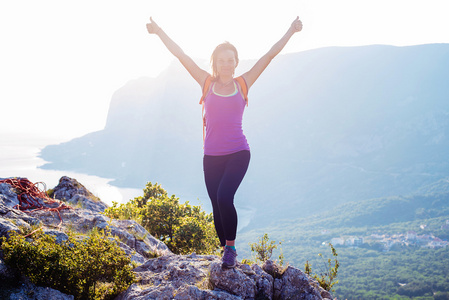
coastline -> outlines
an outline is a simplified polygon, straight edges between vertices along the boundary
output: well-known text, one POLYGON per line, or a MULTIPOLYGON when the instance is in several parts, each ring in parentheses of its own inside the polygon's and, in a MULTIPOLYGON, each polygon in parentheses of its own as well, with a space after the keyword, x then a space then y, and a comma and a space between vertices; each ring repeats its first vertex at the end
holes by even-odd
POLYGON ((119 188, 109 184, 113 179, 103 178, 96 176, 67 171, 46 170, 38 167, 46 163, 45 161, 38 156, 41 149, 47 145, 52 144, 60 143, 61 139, 56 138, 40 137, 24 134, 20 134, 0 133, 0 178, 17 177, 23 177, 27 178, 32 182, 43 182, 48 190, 55 187, 58 183, 60 178, 64 176, 75 178, 96 196, 109 205, 113 202, 124 203, 133 198, 142 195, 142 189, 123 188, 119 188))

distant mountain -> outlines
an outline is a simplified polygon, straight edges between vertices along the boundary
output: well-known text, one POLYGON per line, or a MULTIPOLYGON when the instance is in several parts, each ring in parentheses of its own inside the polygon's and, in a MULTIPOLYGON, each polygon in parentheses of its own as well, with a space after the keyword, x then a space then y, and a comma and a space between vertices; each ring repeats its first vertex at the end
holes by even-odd
MULTIPOLYGON (((244 129, 252 150, 250 168, 236 199, 236 204, 254 216, 252 224, 266 224, 281 219, 302 217, 323 209, 329 209, 350 201, 397 195, 410 195, 421 188, 441 186, 434 183, 449 177, 449 44, 431 44, 418 46, 400 47, 378 45, 358 47, 331 47, 278 56, 251 89, 249 95, 249 105, 244 118, 244 129)), ((62 144, 47 146, 40 155, 49 163, 44 168, 76 171, 115 179, 115 185, 142 188, 147 181, 158 182, 168 191, 185 200, 199 199, 206 207, 210 204, 203 184, 202 165, 202 137, 201 108, 198 104, 201 90, 177 61, 157 78, 141 78, 128 83, 113 95, 105 129, 62 144)), ((254 62, 241 62, 242 74, 254 62)))
MULTIPOLYGON (((355 232, 363 232, 370 231, 374 228, 394 228, 399 227, 408 228, 403 231, 412 230, 418 230, 420 225, 410 226, 411 223, 426 224, 436 219, 440 219, 449 220, 449 193, 444 193, 407 196, 403 197, 399 196, 372 199, 346 203, 338 206, 332 210, 295 220, 286 220, 277 224, 277 226, 270 228, 270 232, 275 232, 279 234, 283 234, 286 238, 292 239, 294 235, 293 232, 300 232, 304 233, 307 229, 314 231, 317 236, 321 235, 320 230, 325 229, 332 231, 343 231, 343 228, 349 228, 355 232)), ((443 238, 449 238, 449 229, 443 238)), ((437 231, 441 224, 431 229, 437 231)))

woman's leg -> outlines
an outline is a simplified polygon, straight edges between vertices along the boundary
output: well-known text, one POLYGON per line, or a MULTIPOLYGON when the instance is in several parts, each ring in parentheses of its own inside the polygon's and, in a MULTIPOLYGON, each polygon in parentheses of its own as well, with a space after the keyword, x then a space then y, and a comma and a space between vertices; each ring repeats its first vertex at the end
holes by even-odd
POLYGON ((225 158, 221 156, 207 156, 205 155, 203 159, 203 166, 205 182, 209 197, 211 201, 213 212, 214 223, 217 234, 220 241, 221 246, 224 247, 226 242, 223 227, 221 221, 221 217, 217 198, 218 190, 222 177, 224 173, 225 165, 225 158))
POLYGON ((250 151, 241 151, 236 153, 229 155, 224 170, 217 192, 217 200, 225 239, 228 246, 234 246, 234 242, 236 237, 237 225, 237 213, 234 204, 234 196, 247 171, 250 159, 250 151))

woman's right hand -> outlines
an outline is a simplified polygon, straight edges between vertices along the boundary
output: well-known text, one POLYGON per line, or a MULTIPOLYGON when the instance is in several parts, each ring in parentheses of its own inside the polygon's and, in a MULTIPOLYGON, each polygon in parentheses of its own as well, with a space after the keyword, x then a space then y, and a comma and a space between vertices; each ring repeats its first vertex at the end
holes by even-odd
POLYGON ((151 16, 150 19, 150 23, 148 23, 146 24, 147 30, 150 34, 158 34, 161 28, 158 26, 156 22, 155 23, 151 16))
POLYGON ((299 16, 292 22, 291 27, 292 30, 294 32, 292 33, 299 32, 301 31, 303 26, 301 21, 299 20, 299 16))

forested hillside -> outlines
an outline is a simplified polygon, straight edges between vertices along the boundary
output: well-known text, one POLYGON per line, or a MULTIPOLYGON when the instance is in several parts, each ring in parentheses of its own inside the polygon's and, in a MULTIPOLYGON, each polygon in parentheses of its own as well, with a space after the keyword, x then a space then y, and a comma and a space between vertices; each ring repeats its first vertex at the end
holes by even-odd
MULTIPOLYGON (((282 241, 282 250, 286 260, 295 265, 302 266, 308 261, 319 270, 325 271, 326 261, 319 257, 317 253, 322 253, 325 259, 331 255, 327 245, 330 241, 336 248, 340 265, 338 277, 340 281, 335 287, 336 295, 341 299, 449 299, 449 193, 434 193, 432 194, 374 199, 344 204, 329 212, 294 220, 286 220, 275 226, 261 230, 241 233, 239 249, 247 249, 243 255, 250 255, 245 241, 253 242, 264 232, 268 232, 273 240, 282 241)), ((441 182, 431 186, 437 191, 444 187, 441 182)))

